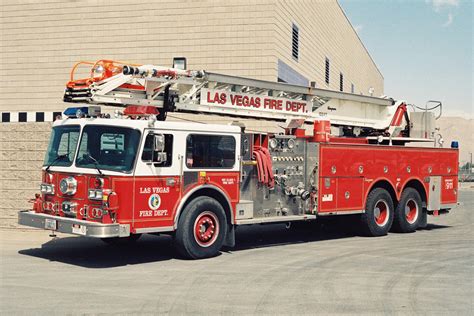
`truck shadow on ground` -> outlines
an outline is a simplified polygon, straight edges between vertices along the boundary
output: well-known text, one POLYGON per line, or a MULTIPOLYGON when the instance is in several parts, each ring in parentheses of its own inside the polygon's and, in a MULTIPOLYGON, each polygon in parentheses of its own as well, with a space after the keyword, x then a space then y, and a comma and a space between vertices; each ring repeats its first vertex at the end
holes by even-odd
MULTIPOLYGON (((173 247, 172 237, 167 235, 156 236, 152 235, 144 235, 136 243, 121 245, 109 245, 96 238, 74 237, 54 238, 44 244, 39 248, 35 248, 20 250, 19 254, 93 269, 110 268, 130 265, 164 261, 169 260, 180 259, 173 247)), ((250 249, 280 246, 345 238, 353 238, 361 235, 344 221, 329 222, 316 225, 295 225, 289 229, 284 225, 280 224, 268 225, 259 225, 239 227, 236 233, 236 246, 232 248, 224 247, 222 251, 231 253, 250 249)), ((427 229, 439 229, 449 227, 440 225, 428 225, 427 229)))

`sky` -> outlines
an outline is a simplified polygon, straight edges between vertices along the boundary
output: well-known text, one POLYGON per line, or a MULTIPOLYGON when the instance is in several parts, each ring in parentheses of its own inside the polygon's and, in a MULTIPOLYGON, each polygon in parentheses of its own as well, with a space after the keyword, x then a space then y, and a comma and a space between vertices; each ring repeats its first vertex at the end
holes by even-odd
POLYGON ((443 116, 459 116, 473 118, 474 114, 473 95, 473 0, 338 0, 341 6, 384 77, 384 93, 388 96, 424 107, 427 100, 438 100, 443 102, 443 116))

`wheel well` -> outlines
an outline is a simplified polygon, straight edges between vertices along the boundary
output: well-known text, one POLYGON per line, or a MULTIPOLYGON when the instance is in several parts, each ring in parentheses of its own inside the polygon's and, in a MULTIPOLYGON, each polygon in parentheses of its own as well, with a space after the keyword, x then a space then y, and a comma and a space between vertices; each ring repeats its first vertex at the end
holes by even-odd
POLYGON ((404 187, 404 189, 409 187, 414 189, 417 190, 420 195, 421 198, 423 203, 426 203, 427 199, 426 193, 425 189, 423 185, 420 181, 416 179, 411 179, 404 187))
POLYGON ((386 180, 380 180, 374 184, 368 193, 368 194, 372 191, 377 188, 382 188, 388 191, 391 197, 395 208, 397 207, 398 201, 396 193, 392 185, 386 180))
POLYGON ((220 192, 214 189, 210 188, 202 188, 192 193, 188 198, 184 204, 181 209, 184 210, 189 203, 195 198, 201 196, 207 196, 216 200, 220 203, 223 208, 226 215, 228 224, 232 224, 232 214, 229 203, 226 197, 220 192))

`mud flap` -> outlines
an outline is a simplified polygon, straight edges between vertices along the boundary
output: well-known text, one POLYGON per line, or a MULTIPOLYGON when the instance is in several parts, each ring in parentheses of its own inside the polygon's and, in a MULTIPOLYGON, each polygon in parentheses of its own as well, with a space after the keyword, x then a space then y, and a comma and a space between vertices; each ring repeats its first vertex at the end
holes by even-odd
POLYGON ((228 227, 223 245, 229 247, 234 247, 235 245, 235 225, 231 224, 227 226, 228 227))

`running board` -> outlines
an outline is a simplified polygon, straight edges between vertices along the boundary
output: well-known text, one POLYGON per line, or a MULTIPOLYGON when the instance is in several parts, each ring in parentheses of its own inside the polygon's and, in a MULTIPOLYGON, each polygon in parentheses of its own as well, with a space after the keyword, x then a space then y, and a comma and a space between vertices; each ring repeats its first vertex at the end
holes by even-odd
POLYGON ((308 215, 299 215, 287 216, 267 217, 257 218, 236 220, 234 224, 238 225, 263 224, 268 223, 289 222, 296 221, 312 220, 316 219, 316 215, 310 215, 306 214, 308 215))

